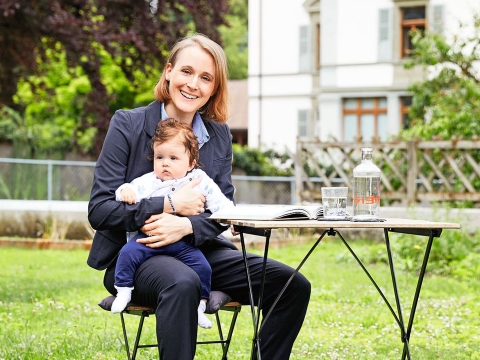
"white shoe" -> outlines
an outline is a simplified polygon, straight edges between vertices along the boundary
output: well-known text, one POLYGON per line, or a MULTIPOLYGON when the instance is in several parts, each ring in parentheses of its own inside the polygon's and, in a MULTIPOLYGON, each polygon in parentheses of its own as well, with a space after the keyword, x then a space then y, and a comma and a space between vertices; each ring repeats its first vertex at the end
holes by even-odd
POLYGON ((209 329, 212 327, 212 323, 207 317, 205 314, 206 306, 206 302, 201 300, 197 311, 198 313, 198 325, 203 328, 209 329))
POLYGON ((114 286, 117 290, 117 294, 115 299, 112 304, 111 308, 111 312, 114 313, 119 313, 123 311, 131 300, 131 296, 132 290, 135 288, 131 287, 120 287, 114 286))

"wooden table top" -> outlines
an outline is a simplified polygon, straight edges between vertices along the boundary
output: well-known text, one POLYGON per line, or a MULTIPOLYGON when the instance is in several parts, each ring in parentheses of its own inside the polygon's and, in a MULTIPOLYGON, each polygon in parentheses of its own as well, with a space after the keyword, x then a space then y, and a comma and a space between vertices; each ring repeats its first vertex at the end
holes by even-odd
POLYGON ((345 221, 291 220, 241 220, 217 219, 218 222, 253 228, 264 229, 293 228, 314 228, 357 229, 387 228, 408 229, 460 229, 460 224, 456 223, 440 222, 395 218, 386 218, 386 221, 382 222, 361 222, 345 221))

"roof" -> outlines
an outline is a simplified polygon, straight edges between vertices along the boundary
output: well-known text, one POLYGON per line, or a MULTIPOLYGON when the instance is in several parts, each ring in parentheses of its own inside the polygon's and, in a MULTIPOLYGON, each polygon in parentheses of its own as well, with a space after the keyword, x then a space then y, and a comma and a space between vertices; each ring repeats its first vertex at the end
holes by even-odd
POLYGON ((231 113, 230 117, 227 121, 227 123, 231 129, 238 130, 244 130, 248 129, 248 95, 247 80, 230 80, 228 84, 230 96, 230 113, 231 113))

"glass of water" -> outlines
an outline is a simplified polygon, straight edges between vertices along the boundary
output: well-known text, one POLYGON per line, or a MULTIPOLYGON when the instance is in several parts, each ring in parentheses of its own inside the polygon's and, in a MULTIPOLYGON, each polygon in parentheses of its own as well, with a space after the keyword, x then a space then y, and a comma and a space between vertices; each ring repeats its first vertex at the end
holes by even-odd
POLYGON ((347 217, 347 213, 346 209, 347 203, 348 187, 321 187, 322 194, 322 198, 323 210, 324 218, 329 219, 344 219, 347 217))

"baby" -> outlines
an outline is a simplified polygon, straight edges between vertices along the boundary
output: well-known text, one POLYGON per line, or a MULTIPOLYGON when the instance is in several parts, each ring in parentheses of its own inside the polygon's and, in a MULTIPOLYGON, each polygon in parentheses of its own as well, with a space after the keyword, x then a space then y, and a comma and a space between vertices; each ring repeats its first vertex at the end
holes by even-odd
MULTIPOLYGON (((212 179, 203 171, 196 167, 199 157, 198 141, 192 129, 176 120, 170 118, 159 121, 152 142, 153 159, 154 171, 137 178, 130 183, 123 184, 116 190, 116 200, 131 204, 146 198, 162 196, 167 196, 175 215, 174 204, 170 196, 182 186, 197 178, 202 179, 195 188, 206 198, 205 207, 212 213, 225 208, 235 206, 233 202, 226 197, 212 179)), ((211 328, 212 324, 205 314, 206 304, 210 296, 211 278, 211 267, 199 249, 183 240, 158 248, 151 248, 141 243, 136 243, 137 239, 147 237, 142 232, 128 232, 127 237, 127 243, 120 251, 115 272, 115 287, 117 291, 116 298, 112 305, 111 312, 116 313, 123 311, 131 299, 135 271, 142 262, 155 255, 170 255, 181 261, 193 269, 199 276, 201 283, 201 299, 198 309, 198 325, 205 328, 211 328)))

